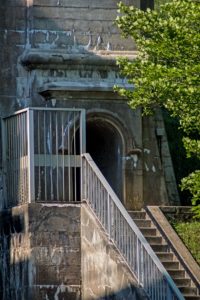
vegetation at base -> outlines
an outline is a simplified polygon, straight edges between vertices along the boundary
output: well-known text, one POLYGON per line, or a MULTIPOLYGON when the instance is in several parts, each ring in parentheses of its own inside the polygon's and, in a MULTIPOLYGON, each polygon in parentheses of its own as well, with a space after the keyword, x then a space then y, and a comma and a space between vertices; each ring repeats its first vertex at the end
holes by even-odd
POLYGON ((174 221, 172 225, 182 240, 193 256, 198 263, 199 265, 200 263, 200 221, 194 220, 190 222, 178 221, 174 221))
POLYGON ((159 9, 160 5, 162 5, 168 2, 171 2, 168 0, 155 0, 154 3, 154 7, 155 9, 159 9))
MULTIPOLYGON (((116 23, 121 30, 124 37, 131 37, 135 41, 138 51, 138 55, 135 60, 130 61, 126 58, 120 58, 118 62, 122 75, 128 79, 129 83, 134 85, 134 89, 130 90, 122 88, 116 88, 121 95, 126 97, 130 106, 134 109, 142 106, 144 114, 152 114, 157 107, 164 107, 172 117, 177 118, 178 122, 183 134, 183 143, 186 151, 187 157, 195 157, 200 160, 200 55, 200 2, 196 0, 171 0, 171 1, 159 6, 159 9, 143 11, 133 6, 127 6, 120 2, 119 5, 119 11, 121 15, 117 18, 116 23)), ((196 170, 187 177, 182 180, 182 189, 187 190, 192 194, 192 203, 195 207, 195 212, 200 215, 200 170, 196 165, 196 170)))

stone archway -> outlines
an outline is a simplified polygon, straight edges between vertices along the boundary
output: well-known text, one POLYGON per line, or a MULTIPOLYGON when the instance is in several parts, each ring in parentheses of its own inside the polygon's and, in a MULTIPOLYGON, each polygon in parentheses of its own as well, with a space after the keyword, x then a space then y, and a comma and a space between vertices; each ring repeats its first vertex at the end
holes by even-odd
POLYGON ((92 117, 92 116, 88 118, 86 125, 86 151, 89 153, 109 183, 121 201, 123 201, 123 168, 122 164, 123 150, 123 144, 122 137, 118 129, 114 124, 104 117, 99 116, 92 117))

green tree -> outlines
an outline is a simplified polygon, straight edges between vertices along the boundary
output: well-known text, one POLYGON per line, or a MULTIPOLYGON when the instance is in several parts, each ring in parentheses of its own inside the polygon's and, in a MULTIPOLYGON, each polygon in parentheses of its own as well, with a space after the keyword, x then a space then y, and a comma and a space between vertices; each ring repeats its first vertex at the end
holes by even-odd
MULTIPOLYGON (((122 74, 128 78, 129 82, 135 86, 133 91, 118 88, 119 93, 128 98, 129 105, 134 109, 142 106, 145 114, 152 113, 156 107, 163 107, 169 111, 170 115, 179 119, 180 127, 184 134, 183 141, 188 157, 194 155, 200 158, 200 77, 200 5, 199 1, 185 0, 173 0, 162 5, 156 10, 147 9, 145 12, 133 6, 127 6, 120 2, 119 7, 120 16, 116 20, 118 26, 121 30, 124 37, 131 36, 137 45, 138 53, 137 59, 130 61, 125 58, 120 58, 118 61, 122 74)), ((182 188, 187 189, 193 194, 193 204, 198 206, 200 212, 200 170, 197 170, 182 180, 182 188)))

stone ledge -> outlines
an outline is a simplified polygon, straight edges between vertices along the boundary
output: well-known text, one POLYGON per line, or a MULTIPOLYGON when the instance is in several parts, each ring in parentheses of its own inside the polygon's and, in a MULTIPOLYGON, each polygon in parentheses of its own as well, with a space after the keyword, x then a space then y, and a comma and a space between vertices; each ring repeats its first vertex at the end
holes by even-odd
MULTIPOLYGON (((57 82, 53 82, 45 84, 44 85, 44 86, 38 89, 38 92, 42 95, 48 92, 55 91, 59 92, 68 91, 73 91, 100 92, 110 92, 114 93, 112 81, 111 83, 106 82, 94 81, 90 80, 92 81, 84 80, 86 81, 72 82, 74 81, 57 82)), ((127 88, 131 90, 133 89, 133 86, 127 83, 123 83, 125 84, 118 84, 118 86, 123 88, 127 88)))
POLYGON ((137 55, 137 51, 104 51, 88 52, 84 50, 80 52, 70 51, 60 49, 52 50, 31 49, 25 51, 21 57, 20 61, 23 66, 29 69, 47 69, 51 68, 60 69, 67 69, 71 65, 81 65, 104 66, 111 66, 117 68, 116 61, 117 57, 123 56, 133 60, 137 55))

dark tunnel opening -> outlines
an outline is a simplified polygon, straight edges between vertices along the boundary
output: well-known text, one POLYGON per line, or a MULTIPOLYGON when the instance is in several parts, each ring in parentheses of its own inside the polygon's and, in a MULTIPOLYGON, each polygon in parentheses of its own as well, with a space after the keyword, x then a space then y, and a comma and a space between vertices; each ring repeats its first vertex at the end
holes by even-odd
POLYGON ((98 118, 88 119, 86 126, 86 150, 91 156, 115 192, 121 201, 122 201, 122 148, 122 140, 119 131, 109 122, 103 119, 98 118))

